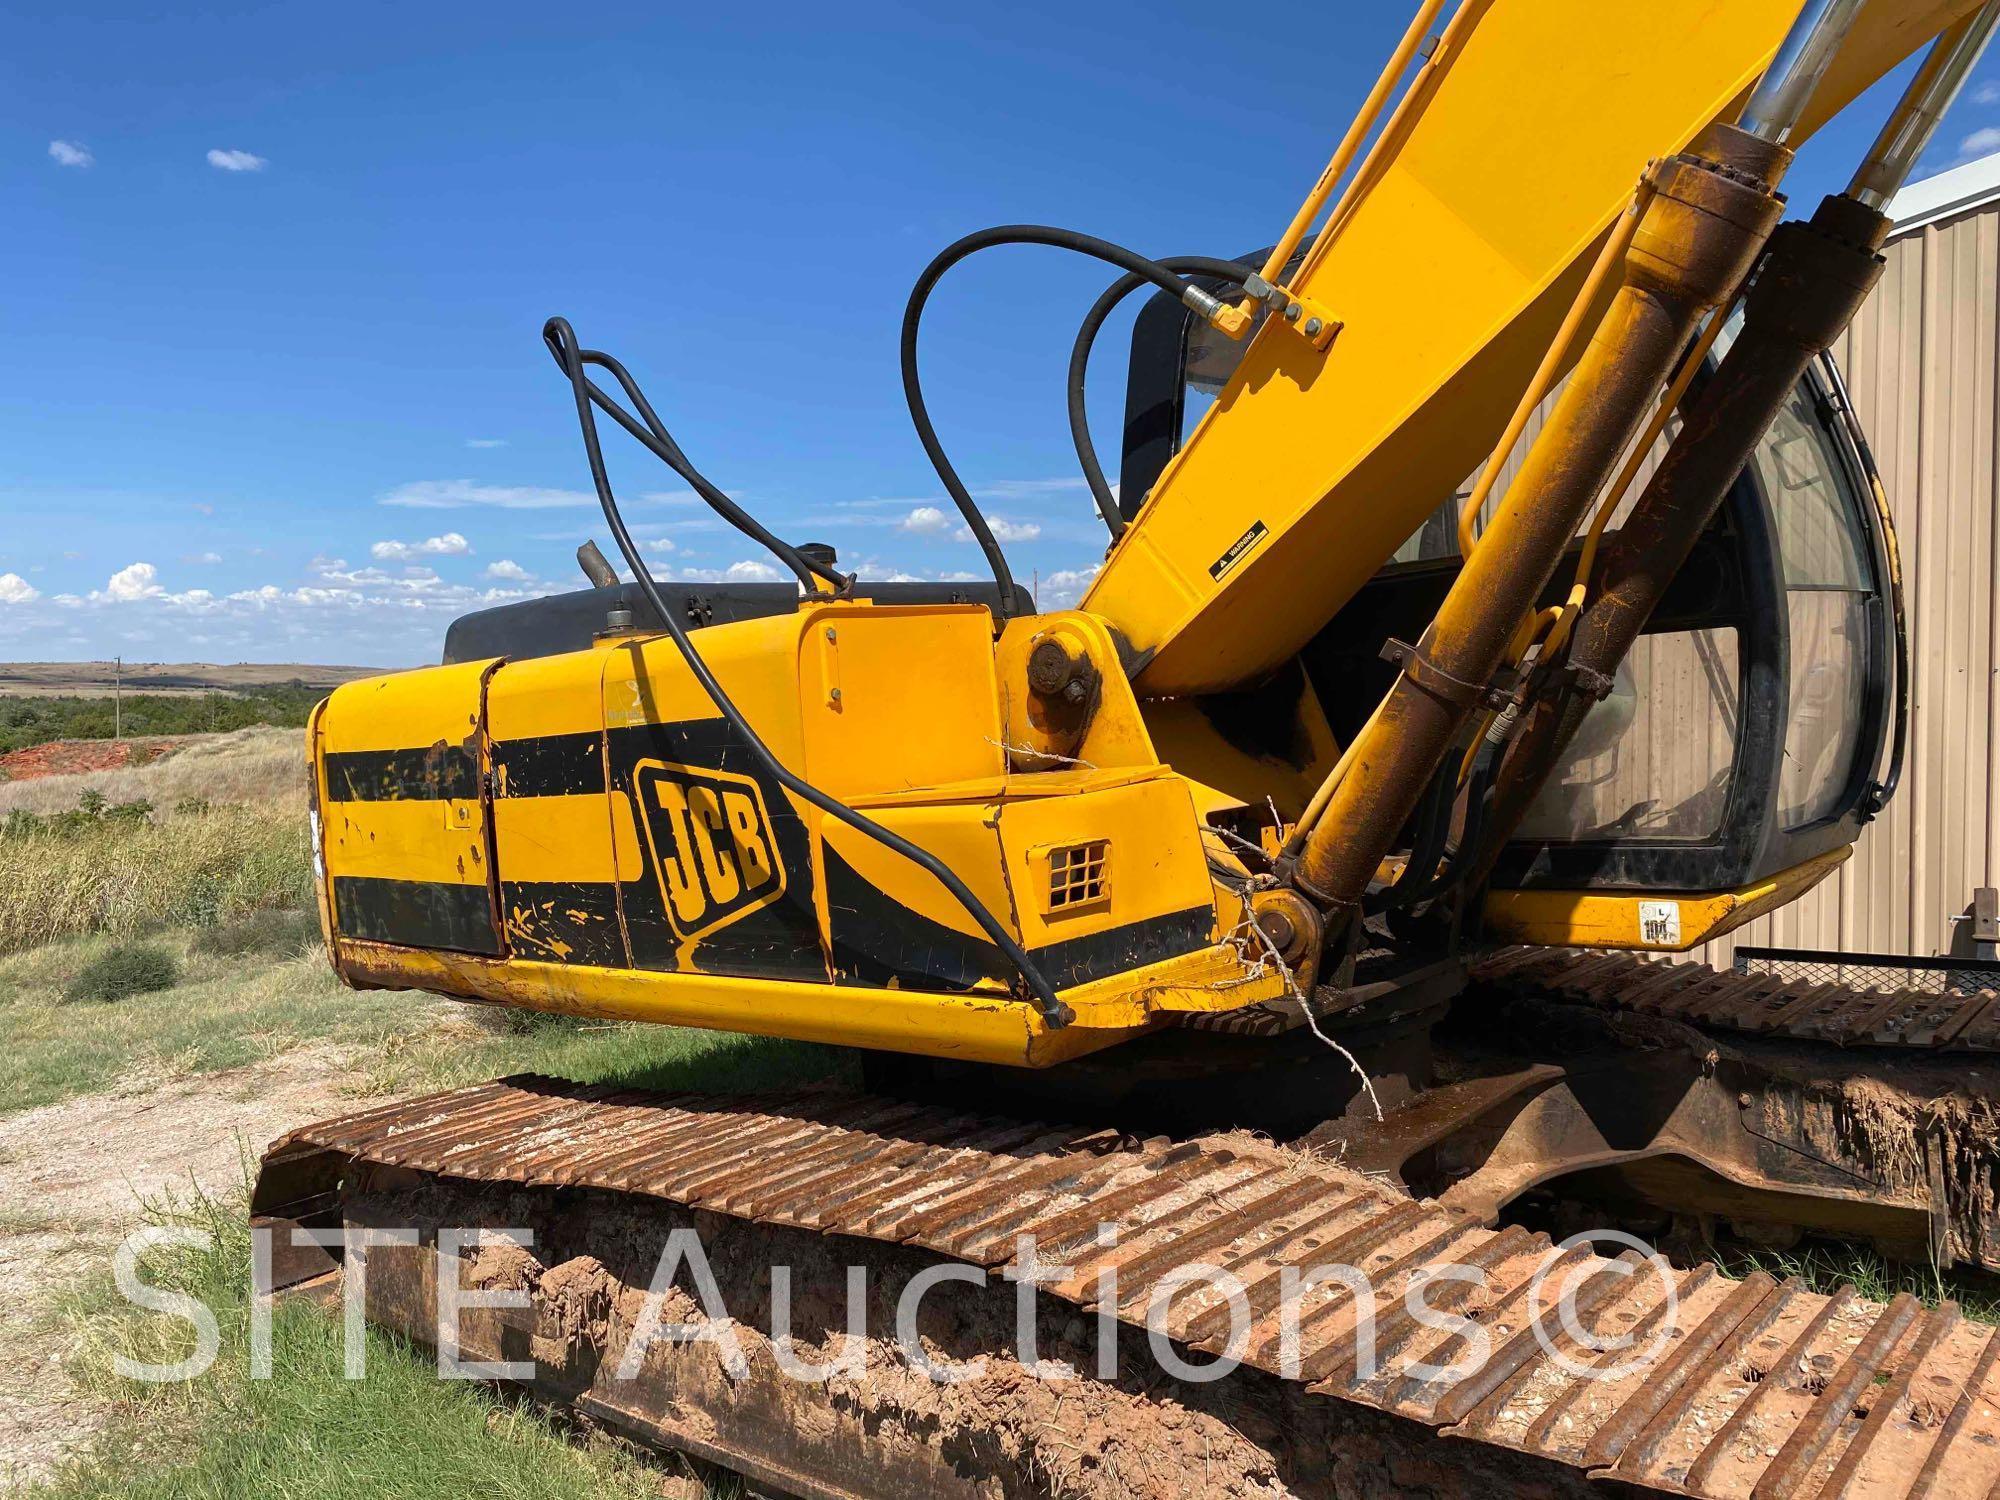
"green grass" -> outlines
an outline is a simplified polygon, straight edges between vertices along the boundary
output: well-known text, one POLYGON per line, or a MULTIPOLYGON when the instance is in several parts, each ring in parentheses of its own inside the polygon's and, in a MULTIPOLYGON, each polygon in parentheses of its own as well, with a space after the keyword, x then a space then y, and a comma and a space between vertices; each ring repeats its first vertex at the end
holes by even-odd
POLYGON ((1780 1280, 1796 1277, 1810 1290, 1825 1295, 1850 1282, 1861 1297, 1882 1304, 1907 1291, 1934 1309, 1942 1300, 1956 1301, 1967 1320, 2000 1325, 2000 1276, 1971 1269, 1942 1270, 1888 1260, 1869 1247, 1809 1239, 1790 1252, 1730 1250, 1717 1255, 1717 1263, 1726 1273, 1739 1278, 1759 1269, 1780 1280))
MULTIPOLYGON (((38 1495, 206 1500, 288 1493, 389 1500, 465 1492, 511 1498, 656 1495, 672 1471, 486 1387, 436 1380, 434 1356, 370 1329, 365 1380, 344 1380, 340 1320, 311 1305, 285 1305, 274 1317, 274 1380, 247 1378, 246 1211, 241 1194, 223 1202, 200 1198, 149 1206, 152 1221, 200 1227, 215 1236, 212 1252, 155 1252, 146 1263, 147 1283, 191 1292, 217 1312, 224 1339, 218 1363, 196 1382, 153 1386, 118 1379, 113 1354, 160 1363, 184 1357, 192 1347, 184 1322, 134 1314, 102 1273, 68 1293, 57 1312, 79 1351, 65 1363, 84 1389, 112 1408, 109 1428, 38 1495)), ((462 1006, 416 994, 344 990, 316 951, 249 954, 218 961, 227 972, 120 1003, 117 1027, 78 1028, 58 994, 65 977, 106 940, 82 940, 0 959, 0 1111, 113 1084, 137 1069, 185 1073, 232 1066, 318 1039, 354 1045, 357 1089, 427 1089, 526 1071, 660 1088, 761 1089, 817 1080, 852 1081, 859 1069, 854 1053, 732 1034, 536 1017, 462 1006)), ((199 931, 166 940, 199 966, 199 931)), ((736 1494, 726 1481, 711 1496, 736 1494)))
POLYGON ((319 955, 266 954, 247 959, 205 957, 193 952, 190 932, 159 933, 153 941, 177 963, 181 981, 170 988, 121 1000, 111 1015, 65 997, 77 976, 115 946, 117 939, 93 938, 57 943, 0 957, 0 1113, 157 1079, 243 1067, 313 1042, 332 1041, 392 1058, 418 1034, 438 1027, 441 1005, 426 997, 345 990, 319 955))
POLYGON ((472 1012, 486 1021, 493 1034, 468 1043, 461 1038, 448 1045, 412 1046, 374 1060, 369 1087, 375 1091, 410 1092, 452 1087, 510 1073, 543 1073, 584 1083, 614 1083, 639 1088, 726 1091, 775 1089, 816 1082, 859 1084, 859 1054, 841 1049, 739 1034, 630 1023, 610 1023, 553 1018, 521 1030, 507 1023, 517 1012, 472 1012))
POLYGON ((245 1067, 315 1043, 330 1043, 351 1055, 356 1093, 413 1092, 450 1087, 512 1072, 541 1072, 588 1082, 620 1081, 641 1087, 762 1089, 818 1080, 857 1081, 856 1055, 841 1050, 724 1033, 551 1018, 511 1023, 517 1013, 459 1004, 414 992, 349 990, 331 974, 312 923, 271 920, 243 953, 208 954, 210 928, 161 933, 151 940, 179 965, 180 982, 169 989, 123 998, 108 1023, 65 995, 78 976, 117 944, 110 938, 79 939, 0 956, 0 1114, 143 1082, 245 1067))
POLYGON ((211 1248, 154 1250, 141 1262, 145 1282, 193 1295, 215 1312, 223 1340, 208 1373, 185 1383, 148 1385, 118 1378, 113 1355, 162 1364, 187 1357, 194 1345, 186 1322, 134 1313, 103 1275, 71 1293, 63 1310, 81 1345, 71 1372, 96 1396, 117 1403, 109 1427, 90 1451, 32 1494, 44 1497, 156 1497, 161 1500, 293 1494, 373 1500, 427 1500, 441 1494, 500 1496, 521 1500, 657 1496, 664 1472, 607 1439, 570 1432, 536 1409, 470 1383, 438 1381, 433 1358, 372 1329, 367 1334, 365 1379, 344 1379, 341 1321, 313 1305, 287 1302, 273 1314, 273 1379, 252 1381, 249 1374, 248 1235, 242 1202, 197 1199, 153 1206, 154 1222, 196 1228, 212 1236, 211 1248))
POLYGON ((64 997, 71 1001, 115 1002, 137 995, 169 989, 179 980, 180 966, 175 956, 159 943, 112 944, 78 969, 64 986, 64 997))

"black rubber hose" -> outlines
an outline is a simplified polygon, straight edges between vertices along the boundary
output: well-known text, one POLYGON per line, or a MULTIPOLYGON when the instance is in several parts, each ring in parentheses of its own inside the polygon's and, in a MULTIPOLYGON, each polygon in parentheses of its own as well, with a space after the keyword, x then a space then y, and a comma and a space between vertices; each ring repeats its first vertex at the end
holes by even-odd
POLYGON ((1471 857, 1481 849, 1491 805, 1493 782, 1498 762, 1498 750, 1483 743, 1476 747, 1474 768, 1467 784, 1465 822, 1455 848, 1447 843, 1441 855, 1449 861, 1441 871, 1398 897, 1396 906, 1409 906, 1435 899, 1462 883, 1467 872, 1477 866, 1471 857))
MULTIPOLYGON (((839 594, 851 589, 852 578, 803 555, 767 529, 695 468, 664 426, 632 376, 615 358, 601 351, 574 350, 582 365, 594 364, 609 371, 641 414, 643 425, 586 376, 583 383, 587 397, 685 481, 727 522, 778 557, 808 591, 813 591, 815 575, 831 583, 839 594)), ((560 368, 569 374, 569 365, 548 331, 560 322, 573 345, 575 334, 564 319, 550 319, 543 334, 560 368)))
POLYGON ((885 828, 802 779, 783 765, 742 715, 703 660, 685 630, 662 597, 641 552, 627 530, 608 478, 592 407, 595 397, 584 368, 591 362, 613 370, 641 410, 651 413, 630 381, 607 355, 582 349, 568 320, 554 316, 544 325, 543 338, 572 384, 591 477, 608 527, 644 595, 660 617, 694 677, 720 713, 762 766, 784 789, 928 871, 970 915, 1020 973, 1046 1023, 1055 1030, 1075 1019, 1025 950, 959 878, 934 855, 885 828))
POLYGON ((901 363, 903 384, 910 415, 927 456, 987 560, 999 589, 999 618, 1011 616, 1015 585, 1009 566, 987 522, 943 450, 923 399, 917 361, 918 336, 923 309, 935 285, 954 264, 979 250, 1006 244, 1040 244, 1084 254, 1104 261, 1181 297, 1190 285, 1160 263, 1111 242, 1077 232, 1039 225, 1003 225, 968 234, 939 253, 918 278, 906 307, 901 334, 901 363))
MULTIPOLYGON (((1085 400, 1088 362, 1097 336, 1110 313, 1129 294, 1148 282, 1148 278, 1129 273, 1108 287, 1085 316, 1074 341, 1069 364, 1067 389, 1069 426, 1079 463, 1097 506, 1114 540, 1127 524, 1106 479, 1089 432, 1085 400)), ((1174 272, 1203 277, 1241 287, 1253 272, 1249 266, 1205 256, 1165 257, 1158 263, 1174 272)))

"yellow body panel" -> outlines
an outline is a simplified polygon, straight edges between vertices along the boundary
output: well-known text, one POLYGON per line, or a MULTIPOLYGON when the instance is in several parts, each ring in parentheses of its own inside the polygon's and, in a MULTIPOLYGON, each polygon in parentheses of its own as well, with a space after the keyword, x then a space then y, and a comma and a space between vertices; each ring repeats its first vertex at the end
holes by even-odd
POLYGON ((350 683, 332 695, 315 720, 314 739, 322 856, 336 929, 379 935, 381 913, 417 898, 431 903, 431 931, 490 947, 495 944, 487 819, 479 788, 484 752, 481 724, 484 689, 494 662, 450 666, 350 683))
POLYGON ((1270 973, 1245 977, 1233 947, 1199 951, 1061 994, 1078 1016, 1075 1024, 1051 1032, 1032 1008, 1002 995, 957 995, 712 977, 695 982, 667 974, 515 960, 506 963, 465 954, 342 941, 336 959, 351 981, 374 987, 411 988, 542 1011, 705 1028, 1018 1067, 1047 1067, 1144 1034, 1176 1010, 1214 1008, 1217 996, 1227 996, 1227 1008, 1279 998, 1283 981, 1270 973))
POLYGON ((1716 893, 1660 893, 1572 892, 1531 890, 1491 892, 1484 907, 1487 932, 1498 941, 1547 946, 1684 952, 1802 896, 1852 855, 1851 846, 1842 846, 1743 889, 1716 893))
POLYGON ((635 636, 557 657, 430 669, 336 691, 317 727, 323 789, 358 766, 380 775, 367 802, 324 796, 322 839, 338 965, 357 984, 417 984, 472 998, 1040 1066, 1155 1027, 1169 1012, 1249 1005, 1284 993, 1284 978, 1229 938, 1242 924, 1242 897, 1212 880, 1192 785, 1153 760, 1145 726, 1102 623, 1075 615, 1016 622, 998 644, 983 608, 893 607, 813 599, 791 612, 701 631, 703 657, 771 749, 819 785, 943 860, 1029 952, 1079 1013, 1074 1025, 1051 1034, 1022 995, 1018 976, 969 913, 927 871, 787 792, 761 769, 692 678, 671 639, 635 636), (1108 763, 1010 771, 1007 716, 1024 708, 1000 688, 1042 630, 1055 630, 1102 669, 1101 698, 1082 747, 1108 763), (445 785, 420 740, 446 726, 455 734, 458 778, 445 785), (344 726, 366 714, 374 739, 362 746, 344 726))
MULTIPOLYGON (((1119 540, 1084 601, 1150 658, 1136 679, 1142 697, 1161 697, 1240 686, 1294 654, 1486 456, 1574 295, 1599 239, 1628 202, 1647 160, 1679 151, 1748 90, 1800 9, 1797 0, 1655 0, 1639 5, 1595 0, 1492 0, 1458 56, 1445 59, 1425 110, 1323 254, 1303 268, 1295 289, 1321 299, 1345 325, 1324 354, 1275 318, 1262 327, 1234 375, 1119 540)), ((1792 144, 1977 0, 1919 0, 1865 6, 1792 144)))

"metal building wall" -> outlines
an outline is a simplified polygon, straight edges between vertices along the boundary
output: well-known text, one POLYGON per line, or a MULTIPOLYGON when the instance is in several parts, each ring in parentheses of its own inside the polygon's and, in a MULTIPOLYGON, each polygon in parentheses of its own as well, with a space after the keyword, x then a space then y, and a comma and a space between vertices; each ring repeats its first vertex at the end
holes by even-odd
POLYGON ((1876 455, 1901 539, 1910 620, 1912 720, 1906 776, 1896 800, 1862 838, 1848 864, 1806 898, 1701 951, 1700 958, 1726 965, 1737 943, 1921 954, 1942 952, 1949 941, 1948 916, 1964 909, 1975 886, 2000 883, 2000 741, 1993 673, 2000 664, 2000 611, 1996 611, 1996 437, 2000 395, 2000 201, 1892 240, 1884 279, 1835 352, 1876 455))

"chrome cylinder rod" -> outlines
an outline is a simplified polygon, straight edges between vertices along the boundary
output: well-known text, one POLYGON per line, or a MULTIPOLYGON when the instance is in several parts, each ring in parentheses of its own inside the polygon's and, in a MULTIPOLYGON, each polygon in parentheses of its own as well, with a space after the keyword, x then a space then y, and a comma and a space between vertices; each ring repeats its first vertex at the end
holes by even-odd
POLYGON ((1904 183, 1986 47, 2000 18, 2000 0, 1992 0, 1939 36, 1848 186, 1848 195, 1870 208, 1881 209, 1904 183))
POLYGON ((1775 145, 1786 142, 1844 39, 1865 0, 1808 0, 1746 103, 1738 122, 1739 128, 1775 145))

